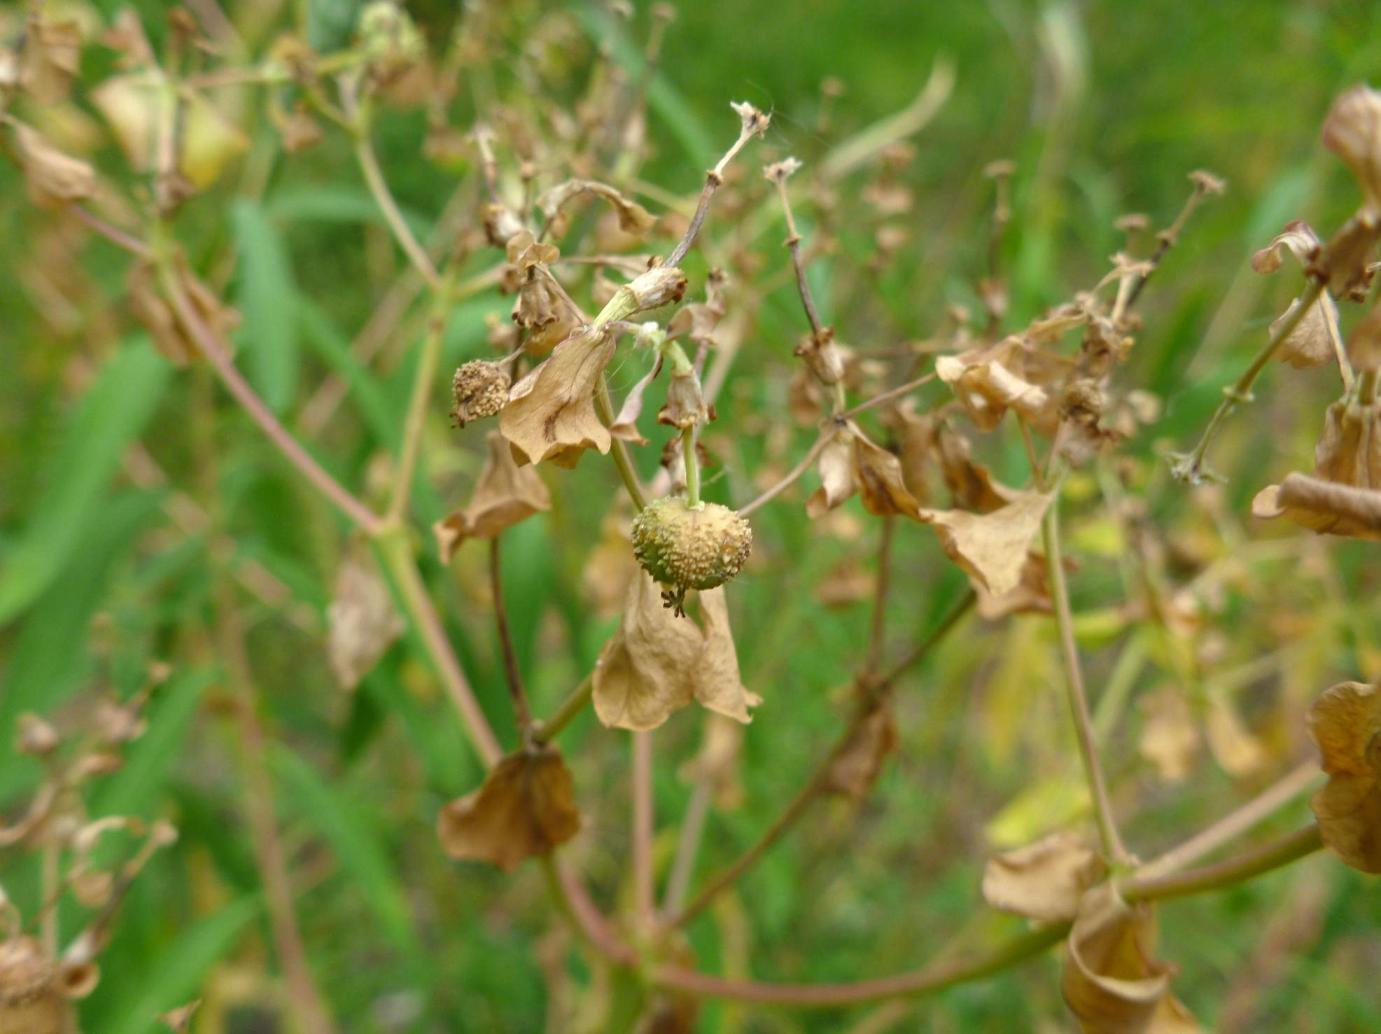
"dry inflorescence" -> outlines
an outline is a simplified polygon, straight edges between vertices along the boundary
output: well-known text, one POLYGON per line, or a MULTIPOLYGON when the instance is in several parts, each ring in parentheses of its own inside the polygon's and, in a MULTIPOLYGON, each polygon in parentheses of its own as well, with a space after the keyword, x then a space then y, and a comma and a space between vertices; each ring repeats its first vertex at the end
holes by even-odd
MULTIPOLYGON (((348 135, 368 187, 432 309, 382 513, 340 483, 306 451, 238 371, 229 341, 240 317, 218 294, 224 276, 189 259, 177 222, 249 146, 246 134, 183 60, 215 51, 187 15, 160 56, 128 12, 104 36, 123 66, 90 94, 141 183, 127 192, 19 117, 69 94, 83 41, 75 26, 35 12, 17 54, 1 50, 0 113, 34 204, 73 216, 131 253, 130 310, 173 364, 207 362, 284 457, 356 527, 328 613, 330 665, 344 688, 356 687, 403 632, 405 611, 489 773, 480 786, 441 809, 436 830, 446 854, 509 869, 540 856, 570 914, 608 962, 645 984, 647 1016, 688 1021, 696 993, 816 1003, 826 993, 704 978, 679 931, 779 839, 818 795, 864 799, 903 742, 893 685, 974 607, 989 624, 1030 613, 1053 616, 1084 779, 1068 824, 989 861, 981 886, 987 903, 1040 925, 972 962, 975 977, 1064 938, 1063 995, 1085 1031, 1193 1030, 1154 951, 1154 898, 1233 883, 1265 868, 1257 856, 1188 874, 1143 867, 1122 842, 1084 684, 1058 520, 1068 480, 1097 476, 1116 505, 1118 446, 1156 418, 1156 401, 1120 376, 1144 329, 1134 305, 1199 204, 1225 186, 1209 173, 1192 174, 1189 201, 1148 252, 1114 254, 1105 276, 1020 325, 1000 262, 1019 167, 1007 161, 988 166, 994 199, 988 266, 976 286, 983 319, 953 307, 932 340, 905 345, 897 365, 877 360, 865 327, 826 324, 807 269, 834 246, 843 179, 870 168, 855 221, 877 245, 870 273, 882 271, 909 239, 911 138, 951 88, 943 67, 909 109, 842 144, 815 167, 778 152, 757 177, 743 173, 749 148, 769 137, 771 116, 744 102, 731 105, 739 128, 692 201, 678 207, 638 178, 647 151, 645 81, 605 76, 573 109, 521 95, 461 127, 449 121, 458 68, 490 43, 464 19, 441 63, 400 5, 368 3, 348 49, 325 55, 286 35, 243 78, 266 89, 269 115, 289 153, 320 145, 334 125, 348 135), (876 613, 865 658, 847 693, 853 711, 817 772, 763 838, 685 903, 699 829, 688 820, 663 909, 654 907, 649 733, 695 702, 709 711, 701 756, 687 769, 703 807, 743 796, 734 774, 744 725, 763 700, 743 682, 730 618, 737 579, 751 578, 752 515, 767 505, 799 505, 824 535, 848 536, 854 497, 883 530, 876 572, 841 571, 829 591, 835 604, 873 597, 876 613), (489 328, 495 355, 469 359, 451 376, 451 426, 494 420, 467 502, 433 525, 440 562, 449 566, 471 538, 491 540, 492 602, 516 724, 516 745, 506 753, 479 705, 417 566, 407 522, 439 380, 446 316, 460 298, 495 286, 512 297, 511 318, 489 328), (554 509, 573 468, 608 456, 631 505, 612 504, 585 570, 597 610, 620 618, 592 671, 548 720, 533 719, 505 612, 498 540, 517 524, 554 509), (583 831, 577 780, 553 741, 588 704, 604 727, 634 732, 632 871, 636 938, 614 932, 557 852, 583 831), (794 280, 804 318, 793 371, 779 377, 784 409, 733 434, 762 432, 768 455, 760 496, 729 505, 745 483, 725 449, 716 401, 739 356, 764 345, 751 335, 764 277, 773 266, 794 280), (379 105, 421 105, 429 111, 428 155, 471 162, 469 223, 432 247, 418 240, 393 198, 370 143, 379 105), (926 526, 971 587, 935 635, 889 666, 886 617, 896 517, 926 526), (713 239, 722 224, 786 225, 785 259, 713 239), (1004 485, 978 457, 991 442, 1020 443, 1025 483, 1004 485), (651 444, 644 400, 663 392, 655 423, 669 430, 653 477, 638 451, 651 444), (725 503, 704 499, 712 467, 727 469, 725 503), (804 455, 788 456, 792 421, 816 434, 804 455), (820 484, 800 504, 792 489, 813 470, 820 484), (812 239, 798 229, 796 208, 812 206, 812 239), (638 375, 619 401, 610 373, 638 375), (472 253, 491 267, 463 279, 472 253)), ((1292 256, 1307 285, 1272 324, 1263 351, 1233 386, 1194 451, 1173 458, 1174 473, 1192 484, 1208 481, 1207 447, 1270 362, 1338 369, 1344 396, 1328 408, 1312 474, 1293 473, 1258 494, 1252 512, 1332 535, 1381 539, 1381 308, 1343 334, 1340 306, 1368 301, 1381 229, 1381 95, 1359 86, 1336 101, 1322 138, 1350 167, 1364 196, 1356 215, 1326 240, 1296 221, 1254 256, 1258 273, 1278 274, 1292 256)), ((1195 615, 1164 588, 1163 546, 1143 512, 1110 504, 1116 534, 1140 543, 1143 617, 1164 634, 1171 662, 1195 696, 1169 685, 1143 700, 1142 754, 1169 783, 1187 778, 1205 729, 1222 768, 1242 777, 1259 771, 1264 756, 1224 694, 1201 692, 1201 656, 1187 645, 1195 615)), ((1310 717, 1329 781, 1314 799, 1319 838, 1349 866, 1380 871, 1376 689, 1347 682, 1325 692, 1310 717)), ((0 831, 5 846, 63 842, 78 862, 66 877, 76 898, 95 908, 116 900, 146 854, 113 875, 90 864, 90 844, 117 827, 163 845, 166 828, 82 814, 76 790, 115 762, 104 748, 57 766, 58 735, 35 718, 23 725, 24 745, 50 772, 28 816, 0 831)), ((91 965, 100 929, 62 957, 11 922, 0 945, 0 1019, 56 1031, 91 965)), ((836 992, 842 1001, 927 990, 941 981, 925 972, 836 992)), ((137 714, 114 707, 101 734, 112 748, 138 735, 137 714)), ((1280 865, 1317 846, 1308 830, 1266 857, 1280 865)), ((654 63, 666 21, 660 14, 645 56, 654 63)), ((1131 241, 1150 224, 1132 216, 1118 222, 1131 241)), ((522 67, 524 89, 540 87, 541 69, 522 67)))

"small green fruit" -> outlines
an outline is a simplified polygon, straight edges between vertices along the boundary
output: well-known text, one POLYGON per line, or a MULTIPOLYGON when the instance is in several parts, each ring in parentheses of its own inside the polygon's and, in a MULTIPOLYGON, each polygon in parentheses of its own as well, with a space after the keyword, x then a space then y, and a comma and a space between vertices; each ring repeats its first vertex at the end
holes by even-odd
POLYGON ((693 509, 682 497, 666 497, 651 502, 634 519, 631 532, 635 555, 641 566, 657 581, 671 590, 670 595, 677 607, 688 589, 714 589, 735 576, 743 567, 751 551, 752 533, 749 522, 732 509, 710 502, 693 509))

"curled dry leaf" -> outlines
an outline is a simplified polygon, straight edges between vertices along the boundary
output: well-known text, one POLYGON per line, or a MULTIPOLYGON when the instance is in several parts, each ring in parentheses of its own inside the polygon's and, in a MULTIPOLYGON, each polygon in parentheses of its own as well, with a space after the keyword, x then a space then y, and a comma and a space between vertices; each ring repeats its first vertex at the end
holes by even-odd
MULTIPOLYGON (((1047 614, 1052 612, 1053 606, 1049 591, 1047 566, 1043 557, 1033 552, 1028 554, 1021 569, 1019 583, 1010 591, 996 595, 982 585, 977 586, 977 611, 980 617, 987 621, 997 621, 1010 615, 1032 613, 1047 614)), ((1071 566, 1067 559, 1066 567, 1071 566)))
POLYGON ((584 450, 591 448, 607 454, 611 445, 611 433, 598 418, 593 397, 616 346, 611 336, 601 331, 590 329, 575 334, 557 345, 551 356, 513 386, 508 403, 500 415, 500 431, 513 446, 522 462, 537 463, 549 459, 563 467, 574 467, 584 450))
POLYGON ((21 165, 30 199, 41 208, 53 209, 90 198, 95 191, 96 179, 94 170, 88 163, 65 153, 45 139, 36 129, 12 119, 21 165))
POLYGON ((841 748, 833 757, 826 773, 823 788, 825 792, 843 795, 857 801, 866 796, 876 781, 887 758, 898 748, 898 734, 891 708, 884 704, 876 707, 856 725, 841 748))
POLYGON ((701 624, 673 613, 664 605, 661 589, 649 575, 641 571, 630 585, 621 626, 601 652, 594 674, 593 702, 597 716, 604 725, 638 731, 660 727, 672 713, 695 701, 712 711, 744 723, 750 720, 749 710, 761 700, 742 685, 722 587, 698 592, 701 624))
MULTIPOLYGON (((654 226, 656 220, 644 207, 612 186, 592 180, 572 179, 554 186, 538 198, 537 205, 549 224, 555 224, 565 205, 580 195, 587 194, 602 198, 612 206, 617 214, 620 230, 627 234, 644 235, 654 226)), ((564 229, 558 228, 553 231, 558 238, 564 229)))
POLYGON ((1315 703, 1309 715, 1310 730, 1320 750, 1322 768, 1330 778, 1310 801, 1324 842, 1343 862, 1366 873, 1381 873, 1381 696, 1374 685, 1348 681, 1328 688, 1315 703))
POLYGON ((1112 885, 1104 883, 1085 893, 1066 943, 1062 977, 1062 994, 1085 1034, 1177 1034, 1198 1029, 1184 1007, 1169 994, 1170 968, 1152 957, 1155 938, 1154 913, 1148 904, 1129 905, 1120 898, 1112 885))
POLYGON ((1322 249, 1322 242, 1310 225, 1302 220, 1293 220, 1264 248, 1255 253, 1251 261, 1252 269, 1261 274, 1270 274, 1281 268, 1286 252, 1292 255, 1306 269, 1316 259, 1322 249))
POLYGON ((1056 402, 1053 396, 1038 384, 1028 380, 1013 368, 1025 356, 1033 355, 1006 341, 993 347, 956 356, 939 356, 934 367, 940 379, 951 387, 960 402, 978 427, 986 432, 995 429, 1009 409, 1013 409, 1030 422, 1033 427, 1047 434, 1053 432, 1058 416, 1056 402))
POLYGON ((850 497, 856 490, 852 459, 852 435, 842 428, 821 451, 817 464, 822 485, 807 499, 806 508, 809 517, 815 518, 839 505, 850 497))
POLYGON ((535 513, 550 510, 550 494, 539 476, 532 468, 518 466, 504 437, 495 431, 487 436, 488 457, 477 482, 469 504, 432 525, 443 563, 449 563, 459 545, 469 538, 491 538, 535 513))
POLYGON ((900 460, 894 454, 870 441, 855 424, 850 426, 853 432, 851 454, 853 477, 861 496, 864 507, 872 514, 881 516, 898 515, 919 519, 920 505, 905 484, 900 460))
POLYGON ((1320 533, 1368 539, 1381 539, 1381 408, 1375 400, 1363 400, 1355 390, 1328 408, 1323 433, 1316 447, 1314 476, 1291 472, 1280 485, 1266 486, 1252 501, 1253 514, 1262 518, 1284 516, 1296 523, 1320 533))
POLYGON ((919 510, 921 519, 934 527, 947 554, 977 581, 980 586, 998 597, 1015 590, 1020 584, 1030 549, 1053 497, 1048 493, 1029 491, 1019 493, 1003 507, 986 514, 975 514, 959 510, 919 510))
POLYGON ((201 1004, 201 999, 194 1000, 163 1013, 159 1016, 159 1020, 177 1034, 183 1034, 190 1029, 191 1021, 193 1016, 201 1004))
POLYGON ((446 805, 438 817, 438 835, 443 849, 455 859, 486 861, 510 871, 528 857, 548 854, 578 832, 582 821, 574 800, 573 779, 557 748, 548 746, 536 751, 519 751, 502 759, 477 790, 446 805))
POLYGON ((343 690, 353 690, 403 632, 404 624, 394 605, 390 592, 369 558, 351 552, 342 562, 336 578, 335 596, 328 609, 328 657, 332 671, 343 690))
POLYGON ((1381 213, 1381 93, 1359 83, 1339 95, 1329 110, 1322 129, 1322 142, 1346 163, 1358 182, 1372 211, 1381 213))
POLYGON ((1095 850, 1079 835, 1067 830, 1052 833, 1026 846, 994 856, 986 864, 982 880, 982 893, 985 900, 995 908, 1043 921, 1070 921, 1076 916, 1085 893, 1105 875, 1105 866, 1095 850))

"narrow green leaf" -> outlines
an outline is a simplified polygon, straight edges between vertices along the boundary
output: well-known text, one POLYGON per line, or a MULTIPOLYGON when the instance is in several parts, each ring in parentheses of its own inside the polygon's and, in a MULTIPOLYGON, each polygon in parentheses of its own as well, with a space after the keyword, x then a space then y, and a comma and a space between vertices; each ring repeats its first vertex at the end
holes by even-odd
POLYGON ((145 340, 119 351, 105 366, 92 388, 83 397, 60 445, 45 465, 42 481, 46 488, 30 511, 29 523, 0 567, 0 625, 5 624, 33 603, 75 557, 73 549, 87 529, 103 519, 96 505, 114 473, 126 445, 137 437, 159 402, 170 372, 167 364, 145 340))
POLYGON ((243 324, 239 336, 245 351, 249 378, 271 408, 280 414, 289 405, 295 395, 299 364, 296 318, 296 296, 289 259, 281 238, 258 201, 242 199, 232 206, 231 220, 240 262, 236 300, 243 313, 243 324))
POLYGON ((374 835, 369 822, 339 789, 329 784, 309 765, 287 750, 278 747, 271 756, 272 768, 283 789, 280 798, 329 843, 354 887, 363 894, 386 936, 404 953, 414 958, 421 956, 404 894, 395 877, 395 870, 383 846, 374 835))
POLYGON ((99 1028, 106 1034, 140 1034, 157 1029, 157 1015, 197 996, 208 971, 232 950, 247 923, 259 912, 260 904, 257 898, 241 898, 186 928, 155 958, 149 959, 142 971, 147 977, 139 986, 125 990, 99 1028))
POLYGON ((351 352, 349 343, 320 308, 304 299, 300 304, 301 327, 306 341, 329 367, 342 377, 349 386, 351 395, 376 440, 394 450, 400 446, 404 404, 394 407, 378 381, 351 352))

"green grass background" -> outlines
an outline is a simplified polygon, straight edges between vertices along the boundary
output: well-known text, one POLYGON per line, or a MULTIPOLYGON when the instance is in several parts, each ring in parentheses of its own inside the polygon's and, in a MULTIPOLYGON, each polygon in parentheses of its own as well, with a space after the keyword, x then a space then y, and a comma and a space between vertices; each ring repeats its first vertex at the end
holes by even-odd
MULTIPOLYGON (((932 333, 949 302, 974 303, 990 203, 979 170, 996 157, 1017 161, 1015 218, 1006 253, 1017 320, 1095 281, 1120 241, 1111 224, 1122 211, 1144 211, 1162 226, 1182 204, 1191 168, 1225 176, 1230 191, 1206 207, 1147 292, 1144 335, 1125 378, 1161 393, 1168 408, 1155 436, 1184 445, 1193 435, 1290 291, 1247 272, 1246 259, 1292 216, 1330 228, 1355 205, 1355 186, 1316 141, 1331 96, 1381 69, 1381 7, 1364 2, 832 2, 680 3, 653 94, 656 153, 645 178, 689 195, 733 128, 726 101, 745 98, 775 113, 770 147, 817 159, 833 142, 815 131, 821 78, 837 75, 847 87, 834 115, 841 135, 905 105, 942 56, 958 69, 953 96, 916 142, 914 239, 861 306, 844 286, 868 244, 845 233, 842 253, 811 271, 845 341, 879 344, 932 333)), ((149 731, 95 801, 98 810, 172 817, 183 836, 135 886, 83 1017, 89 1032, 148 1031, 157 1011, 272 966, 257 874, 238 812, 239 790, 221 673, 203 634, 221 564, 207 539, 170 528, 162 490, 135 488, 119 470, 124 446, 140 437, 183 490, 217 489, 236 556, 267 564, 320 620, 344 540, 338 520, 298 482, 202 372, 172 372, 122 318, 124 257, 98 242, 84 254, 76 319, 54 323, 22 270, 47 221, 26 206, 17 174, 0 167, 0 804, 15 807, 38 773, 10 749, 17 714, 53 711, 93 688, 132 692, 148 659, 175 655, 180 670, 152 703, 149 731), (216 442, 214 470, 194 461, 197 436, 216 442)), ((547 1003, 536 951, 554 915, 535 865, 510 876, 444 860, 431 831, 440 804, 476 785, 481 774, 411 640, 393 649, 350 699, 332 685, 319 637, 246 600, 251 656, 275 745, 273 769, 312 969, 345 1029, 520 1032, 542 1028, 547 1003)), ((702 968, 787 980, 840 980, 892 972, 922 963, 977 906, 984 824, 1023 788, 1054 776, 1069 753, 1047 628, 1027 620, 999 632, 970 625, 901 689, 902 751, 862 809, 822 805, 690 934, 702 968), (1004 648, 1041 664, 993 674, 991 656, 1004 648), (1035 744, 1012 727, 1030 721, 1056 738, 1035 744)), ((340 140, 302 158, 269 163, 263 198, 193 203, 184 219, 196 259, 233 238, 247 264, 232 293, 273 350, 245 355, 251 377, 288 418, 328 370, 350 372, 342 347, 378 298, 364 243, 381 228, 340 140)), ((1323 857, 1236 890, 1163 908, 1162 953, 1182 968, 1175 990, 1211 1028, 1232 986, 1249 986, 1260 1030, 1381 1030, 1377 885, 1323 857), (1262 973, 1246 970, 1274 915, 1307 902, 1316 932, 1262 973)), ((815 578, 872 544, 816 540, 795 506, 782 504, 758 519, 764 566, 732 590, 744 680, 767 700, 744 740, 742 808, 711 815, 700 873, 731 859, 781 807, 831 739, 868 620, 863 607, 827 612, 810 593, 815 578)), ((607 465, 588 460, 558 488, 556 509, 506 535, 506 582, 520 655, 539 712, 548 712, 591 664, 610 628, 581 602, 580 570, 615 482, 607 465)), ((1277 602, 1313 616, 1295 635, 1320 688, 1363 667, 1378 613, 1373 547, 1332 544, 1342 596, 1326 600, 1283 564, 1259 572, 1277 602)), ((916 1004, 897 1029, 938 1031, 1068 1029, 1054 956, 916 1004)), ((1237 513, 1264 478, 1304 464, 1331 381, 1308 373, 1237 421, 1218 456, 1237 513)), ((617 904, 626 845, 626 742, 583 716, 564 742, 590 822, 584 864, 601 902, 617 904)), ((1158 789, 1137 768, 1128 732, 1112 768, 1139 807, 1127 834, 1145 854, 1167 846, 1251 793, 1206 763, 1186 786, 1158 789)), ((348 485, 364 484, 369 457, 394 444, 411 374, 408 362, 388 376, 354 378, 349 412, 313 448, 348 485)), ((478 601, 483 553, 463 550, 455 580, 427 570, 484 706, 507 744, 513 736, 487 615, 478 601)), ((962 586, 922 528, 899 533, 893 648, 933 623, 962 586)), ((771 415, 784 396, 762 370, 784 370, 801 321, 789 288, 764 305, 755 357, 733 379, 718 436, 731 438, 734 413, 771 415)), ((380 128, 382 161, 409 216, 430 225, 455 176, 420 160, 421 120, 404 114, 380 128)), ((450 434, 434 420, 425 461, 437 490, 417 493, 419 528, 444 512, 479 466, 479 436, 450 434)), ((685 714, 658 736, 658 849, 668 860, 688 792, 676 769, 696 749, 699 723, 685 714)), ((701 1031, 842 1031, 867 1013, 754 1010, 708 1003, 701 1031)), ((1118 601, 1115 565, 1094 551, 1075 587, 1077 608, 1095 611, 1118 601)), ((448 362, 482 353, 487 298, 456 311, 447 334, 448 362)), ((1246 652, 1286 634, 1252 625, 1256 595, 1245 589, 1228 614, 1246 652)), ((20 902, 34 893, 32 862, 0 855, 0 882, 20 902)), ((599 10, 574 4, 577 25, 627 53, 626 37, 599 10)), ((1153 513, 1178 521, 1185 493, 1160 478, 1153 513)), ((233 1008, 231 1031, 272 1030, 269 1008, 233 1008)), ((309 6, 320 34, 350 17, 346 1, 309 6)), ((450 4, 409 5, 434 38, 449 22, 450 4)), ((1088 640, 1096 686, 1113 653, 1088 640)), ((750 491, 731 475, 710 491, 742 500, 750 491)), ((776 228, 759 242, 770 263, 782 261, 776 228)), ((735 459, 750 469, 758 447, 746 441, 735 459)), ((272 4, 230 5, 249 21, 272 4)))

